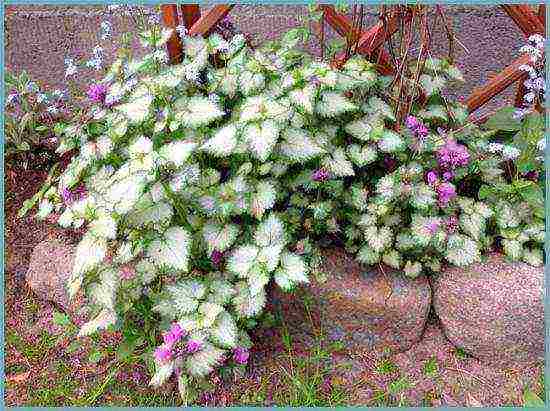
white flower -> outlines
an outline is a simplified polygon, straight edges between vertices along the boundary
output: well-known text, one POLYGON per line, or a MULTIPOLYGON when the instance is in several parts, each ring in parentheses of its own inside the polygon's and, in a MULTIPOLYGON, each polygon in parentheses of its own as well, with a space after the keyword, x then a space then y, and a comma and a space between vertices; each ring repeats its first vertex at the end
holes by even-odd
POLYGON ((101 69, 102 65, 102 59, 100 58, 94 58, 87 61, 86 64, 87 67, 93 68, 99 71, 101 69))
POLYGON ((77 66, 74 64, 73 59, 67 58, 65 61, 66 68, 65 77, 68 77, 73 75, 76 74, 77 70, 77 66))
POLYGON ((51 94, 55 97, 59 99, 63 99, 66 95, 62 90, 57 89, 51 94))
POLYGON ((96 45, 92 51, 93 55, 96 56, 101 56, 103 51, 103 47, 99 46, 101 45, 96 45))
POLYGON ((533 67, 529 65, 523 64, 518 67, 519 70, 529 72, 533 72, 534 70, 534 68, 533 67))
POLYGON ((532 35, 528 38, 529 42, 535 43, 536 47, 540 49, 543 49, 544 47, 544 42, 545 40, 543 36, 537 33, 532 35))
POLYGON ((52 114, 56 114, 60 111, 56 108, 58 107, 53 106, 49 106, 47 109, 48 112, 52 114))
POLYGON ((191 82, 197 82, 199 78, 200 74, 199 70, 196 66, 192 65, 188 65, 185 70, 185 74, 184 74, 186 79, 191 82))
POLYGON ((501 151, 503 148, 504 147, 503 144, 497 143, 490 143, 487 148, 489 152, 493 153, 497 153, 501 151))
POLYGON ((152 13, 148 18, 148 23, 152 25, 156 25, 160 24, 160 16, 156 13, 152 13))
POLYGON ((535 97, 535 93, 531 92, 528 93, 524 95, 524 100, 530 103, 532 103, 535 97))
POLYGON ((532 61, 535 62, 542 57, 542 51, 537 48, 530 45, 526 45, 521 47, 519 51, 522 53, 527 53, 533 57, 532 61))
POLYGON ((515 111, 513 115, 513 118, 517 120, 521 119, 521 118, 531 111, 530 109, 526 108, 520 108, 515 111))
POLYGON ((101 26, 102 33, 101 35, 101 39, 104 40, 110 37, 111 35, 111 27, 112 29, 111 23, 107 21, 103 21, 100 26, 101 26))
POLYGON ((537 149, 540 151, 544 151, 546 146, 546 141, 545 137, 542 137, 537 143, 537 149))
POLYGON ((46 94, 42 93, 39 93, 36 99, 38 103, 42 103, 46 101, 47 101, 48 98, 47 98, 46 94))
POLYGON ((533 88, 536 90, 546 90, 545 83, 545 79, 542 77, 536 77, 532 82, 533 88))
POLYGON ((11 92, 7 97, 6 101, 6 105, 8 105, 8 106, 12 104, 16 101, 18 97, 18 93, 16 92, 11 92))
POLYGON ((29 91, 29 93, 38 91, 38 85, 34 82, 28 82, 25 88, 28 93, 29 91))
POLYGON ((100 45, 96 45, 92 51, 93 57, 93 58, 87 61, 86 66, 100 70, 102 66, 103 59, 102 52, 103 54, 103 49, 100 45))
POLYGON ((149 138, 142 136, 136 140, 129 148, 130 155, 134 157, 138 156, 141 154, 146 154, 151 152, 153 148, 153 143, 149 138))
POLYGON ((109 5, 107 8, 109 12, 112 12, 120 8, 121 7, 123 6, 119 5, 109 5))
POLYGON ((510 160, 514 160, 520 156, 521 152, 517 148, 510 146, 504 146, 502 150, 502 154, 505 159, 510 160))
POLYGON ((182 38, 186 36, 188 32, 186 27, 183 25, 178 25, 176 28, 176 30, 181 39, 182 38))

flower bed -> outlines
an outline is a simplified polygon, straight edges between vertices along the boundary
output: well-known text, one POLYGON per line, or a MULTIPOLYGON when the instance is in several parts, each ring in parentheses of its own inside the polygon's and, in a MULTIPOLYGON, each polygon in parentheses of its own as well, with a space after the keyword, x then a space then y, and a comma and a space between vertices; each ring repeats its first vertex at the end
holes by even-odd
POLYGON ((164 46, 172 32, 153 28, 140 36, 153 51, 138 61, 125 56, 115 61, 106 77, 87 91, 93 107, 70 123, 59 123, 56 129, 61 138, 58 153, 77 152, 66 169, 50 181, 25 208, 39 201, 39 219, 58 214, 57 224, 68 229, 86 227, 86 232, 77 248, 74 267, 68 286, 71 297, 84 288, 94 314, 79 335, 88 335, 109 327, 135 331, 137 323, 154 335, 162 330, 162 343, 151 352, 156 368, 150 384, 159 386, 175 373, 182 389, 221 366, 239 368, 247 364, 251 343, 247 333, 266 304, 266 286, 273 282, 287 292, 308 281, 308 275, 318 264, 317 244, 328 239, 339 241, 364 264, 387 264, 414 278, 423 273, 437 273, 444 264, 465 266, 481 260, 483 251, 500 246, 509 258, 540 266, 543 261, 544 218, 542 190, 531 174, 543 168, 537 147, 542 135, 542 119, 534 113, 515 123, 517 134, 513 141, 501 141, 504 134, 468 123, 465 105, 443 98, 446 83, 463 80, 459 71, 445 60, 429 59, 419 82, 427 96, 426 103, 414 106, 404 124, 398 124, 384 91, 389 79, 377 75, 372 64, 355 56, 339 70, 295 50, 300 37, 291 31, 281 41, 250 50, 241 34, 227 40, 216 34, 206 39, 185 37, 183 63, 167 67, 164 46))

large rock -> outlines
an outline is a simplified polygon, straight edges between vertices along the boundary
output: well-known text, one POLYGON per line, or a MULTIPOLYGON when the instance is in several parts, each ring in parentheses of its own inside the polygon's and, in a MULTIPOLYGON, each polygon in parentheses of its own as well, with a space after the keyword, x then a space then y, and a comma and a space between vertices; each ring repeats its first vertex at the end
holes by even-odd
POLYGON ((383 272, 376 268, 366 269, 340 250, 332 250, 325 254, 325 260, 322 268, 327 280, 322 283, 311 276, 311 284, 296 294, 285 294, 276 287, 271 293, 271 303, 280 309, 290 334, 294 339, 308 344, 315 335, 326 335, 330 340, 343 342, 346 351, 356 354, 367 352, 371 355, 383 355, 391 352, 407 350, 421 338, 426 323, 431 301, 431 293, 428 281, 424 276, 412 280, 399 273, 385 267, 383 272))
POLYGON ((434 307, 447 338, 455 345, 462 348, 471 355, 487 363, 505 367, 536 362, 544 358, 544 269, 530 266, 524 263, 506 263, 501 255, 492 253, 486 262, 473 265, 464 269, 454 267, 446 270, 432 280, 434 307))
POLYGON ((78 304, 78 301, 70 302, 65 287, 73 266, 75 247, 76 246, 67 241, 52 236, 47 239, 39 243, 34 249, 30 258, 29 266, 26 276, 27 285, 32 289, 37 296, 47 301, 53 302, 66 309, 78 304))

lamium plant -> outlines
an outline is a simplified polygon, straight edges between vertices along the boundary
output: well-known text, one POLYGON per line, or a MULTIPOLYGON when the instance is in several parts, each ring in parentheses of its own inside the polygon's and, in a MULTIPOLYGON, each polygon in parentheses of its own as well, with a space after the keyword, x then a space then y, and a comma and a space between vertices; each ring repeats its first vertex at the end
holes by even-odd
POLYGON ((321 238, 338 240, 363 263, 389 265, 411 277, 440 270, 445 263, 464 266, 480 260, 482 253, 502 237, 508 257, 542 265, 542 239, 544 231, 538 203, 519 209, 504 197, 494 204, 477 194, 481 187, 502 183, 506 161, 515 161, 491 150, 490 133, 468 123, 464 105, 444 100, 442 92, 447 82, 462 80, 459 72, 444 60, 430 59, 420 80, 428 99, 414 105, 404 124, 397 124, 393 106, 386 100, 385 87, 391 80, 378 75, 373 64, 354 56, 339 70, 296 50, 300 32, 290 31, 281 40, 256 49, 248 47, 242 34, 226 39, 216 33, 207 38, 183 36, 184 54, 181 64, 167 65, 163 48, 172 31, 156 28, 141 35, 153 51, 141 59, 118 58, 104 78, 89 89, 88 96, 93 103, 90 114, 62 127, 59 154, 75 150, 71 163, 40 192, 38 217, 45 218, 53 213, 62 228, 86 228, 76 251, 73 270, 66 286, 71 297, 84 289, 93 314, 79 332, 85 335, 122 326, 144 299, 151 302, 163 340, 154 351, 155 372, 150 383, 158 387, 175 374, 184 393, 188 382, 200 380, 221 365, 240 367, 247 363, 251 343, 247 331, 266 304, 266 287, 272 282, 287 292, 307 282, 318 257, 316 246, 321 238), (523 250, 507 242, 512 235, 508 228, 516 229, 523 250))

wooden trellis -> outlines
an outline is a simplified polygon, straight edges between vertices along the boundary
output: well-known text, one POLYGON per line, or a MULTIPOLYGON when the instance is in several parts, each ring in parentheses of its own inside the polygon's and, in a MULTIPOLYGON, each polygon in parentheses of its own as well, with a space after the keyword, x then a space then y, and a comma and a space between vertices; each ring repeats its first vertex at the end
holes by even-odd
MULTIPOLYGON (((383 47, 386 41, 398 31, 398 24, 397 17, 391 16, 384 21, 379 22, 361 33, 353 32, 353 26, 347 17, 336 11, 335 7, 330 5, 318 6, 323 14, 323 19, 340 35, 344 37, 357 38, 357 52, 365 56, 376 63, 378 71, 383 74, 392 74, 394 71, 389 54, 383 47)), ((180 5, 180 14, 177 5, 161 5, 163 22, 166 27, 174 28, 181 24, 187 28, 189 35, 208 35, 212 30, 231 10, 234 5, 216 5, 202 15, 199 5, 180 5)), ((523 55, 511 63, 482 87, 475 89, 467 99, 466 104, 471 114, 487 103, 514 83, 519 81, 518 89, 515 102, 516 106, 520 105, 525 91, 523 84, 527 74, 519 69, 521 65, 529 62, 529 55, 523 55)), ((526 36, 537 33, 545 36, 545 5, 540 5, 537 13, 528 5, 501 5, 502 9, 506 12, 526 36)), ((182 45, 176 30, 167 44, 170 61, 175 62, 181 61, 182 45)), ((346 55, 342 53, 336 56, 336 65, 344 63, 346 55)), ((478 122, 483 121, 487 116, 474 119, 478 122)))

